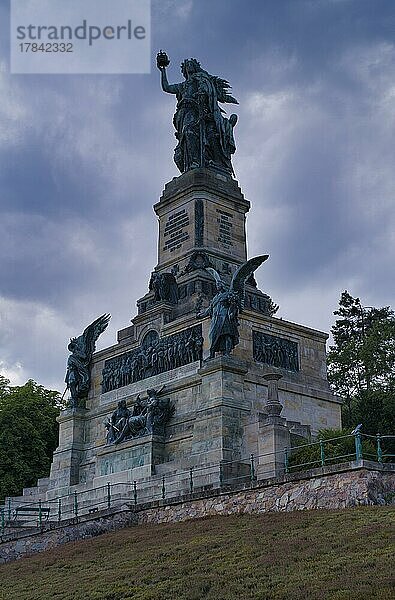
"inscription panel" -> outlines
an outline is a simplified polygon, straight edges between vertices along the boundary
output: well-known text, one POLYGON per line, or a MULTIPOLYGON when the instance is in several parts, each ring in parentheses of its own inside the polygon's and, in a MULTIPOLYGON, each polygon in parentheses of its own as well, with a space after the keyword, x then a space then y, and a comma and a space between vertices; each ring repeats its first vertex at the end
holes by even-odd
POLYGON ((300 370, 299 363, 298 344, 294 341, 274 336, 261 332, 253 331, 253 356, 256 361, 269 365, 296 372, 300 370))
POLYGON ((204 230, 204 205, 202 199, 196 199, 195 202, 195 246, 203 246, 204 230))
POLYGON ((245 215, 226 203, 222 203, 214 201, 210 201, 205 204, 205 245, 219 250, 231 258, 246 259, 245 215))
POLYGON ((233 244, 233 215, 226 211, 217 208, 216 211, 217 215, 218 231, 218 241, 228 250, 233 244))
POLYGON ((164 238, 163 251, 168 251, 173 252, 176 250, 180 249, 183 243, 190 238, 189 230, 190 220, 187 210, 185 209, 180 209, 169 215, 165 225, 163 237, 164 238))

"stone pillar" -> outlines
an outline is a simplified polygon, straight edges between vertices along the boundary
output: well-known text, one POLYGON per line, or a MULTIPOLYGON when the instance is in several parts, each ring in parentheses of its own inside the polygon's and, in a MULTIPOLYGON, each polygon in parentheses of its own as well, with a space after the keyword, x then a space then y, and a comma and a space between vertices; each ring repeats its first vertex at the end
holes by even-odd
POLYGON ((263 479, 280 476, 284 473, 284 449, 290 446, 290 434, 286 424, 286 420, 280 416, 283 408, 279 400, 278 391, 278 382, 282 377, 280 373, 272 372, 264 375, 263 377, 268 383, 268 401, 265 407, 265 414, 264 419, 259 423, 258 454, 257 474, 259 479, 263 479))
POLYGON ((57 419, 59 423, 59 445, 54 454, 50 473, 49 490, 62 488, 71 486, 79 483, 79 468, 83 452, 86 415, 88 411, 82 408, 67 408, 61 413, 57 419))
POLYGON ((240 469, 248 472, 248 461, 242 464, 240 460, 244 430, 243 423, 250 410, 250 406, 244 396, 244 377, 247 372, 247 367, 245 362, 233 357, 219 356, 206 362, 199 371, 202 378, 200 399, 197 407, 190 458, 192 465, 216 465, 216 481, 210 481, 217 484, 220 478, 225 482, 240 475, 240 469), (218 472, 221 464, 221 478, 218 472))

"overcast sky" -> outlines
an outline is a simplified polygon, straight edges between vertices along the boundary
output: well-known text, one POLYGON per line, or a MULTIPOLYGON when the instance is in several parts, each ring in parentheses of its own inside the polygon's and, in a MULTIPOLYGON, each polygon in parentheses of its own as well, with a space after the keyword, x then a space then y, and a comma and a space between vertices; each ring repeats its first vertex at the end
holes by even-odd
POLYGON ((175 99, 161 91, 155 60, 156 51, 163 47, 170 56, 169 80, 182 81, 179 65, 185 57, 197 57, 208 72, 228 79, 239 102, 234 165, 239 184, 252 205, 248 222, 249 256, 268 252, 271 258, 257 273, 258 284, 281 306, 277 316, 325 331, 330 330, 341 291, 347 289, 367 306, 393 305, 395 248, 394 155, 395 89, 395 1, 385 0, 153 0, 152 74, 115 76, 9 75, 8 1, 0 0, 0 372, 19 385, 31 377, 45 386, 63 391, 68 338, 79 334, 96 316, 109 311, 113 317, 106 333, 99 339, 99 349, 115 342, 117 330, 127 326, 135 312, 135 301, 146 292, 150 273, 156 263, 157 223, 151 206, 157 202, 165 183, 178 174, 172 159, 174 144, 172 120, 175 99))

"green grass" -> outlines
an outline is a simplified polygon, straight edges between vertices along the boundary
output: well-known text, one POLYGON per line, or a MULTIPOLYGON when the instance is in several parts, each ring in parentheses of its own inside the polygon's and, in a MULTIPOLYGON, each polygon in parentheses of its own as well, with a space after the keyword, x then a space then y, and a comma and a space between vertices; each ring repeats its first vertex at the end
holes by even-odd
POLYGON ((317 511, 216 517, 181 523, 129 528, 84 541, 73 543, 0 567, 0 600, 127 600, 250 600, 305 600, 324 599, 341 600, 394 599, 394 589, 391 580, 393 566, 394 510, 388 507, 364 507, 337 511, 317 511))

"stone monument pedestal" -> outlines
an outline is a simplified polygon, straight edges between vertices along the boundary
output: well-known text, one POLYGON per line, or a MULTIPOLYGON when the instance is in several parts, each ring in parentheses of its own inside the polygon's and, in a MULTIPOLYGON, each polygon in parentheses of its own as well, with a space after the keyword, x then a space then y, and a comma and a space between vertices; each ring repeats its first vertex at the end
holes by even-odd
POLYGON ((340 426, 340 402, 330 391, 326 376, 325 349, 327 334, 274 317, 276 308, 270 297, 259 289, 253 277, 249 277, 245 285, 244 307, 239 316, 239 342, 228 357, 219 355, 210 360, 209 317, 196 317, 209 306, 217 291, 216 282, 209 268, 214 268, 228 287, 235 271, 247 260, 245 221, 250 205, 242 193, 236 180, 208 168, 199 168, 187 172, 169 182, 154 209, 159 219, 158 261, 148 285, 148 292, 137 301, 138 314, 132 318, 132 324, 119 332, 117 344, 94 353, 91 365, 91 385, 86 403, 87 409, 67 409, 60 417, 60 444, 54 455, 50 479, 50 493, 99 488, 108 484, 137 482, 139 493, 149 497, 150 489, 156 489, 164 475, 173 492, 184 491, 192 468, 194 486, 201 489, 245 481, 255 474, 260 480, 284 473, 284 448, 291 446, 290 431, 317 433, 320 428, 340 426), (138 397, 144 402, 153 388, 162 400, 168 400, 174 411, 164 426, 164 436, 143 436, 106 446, 105 423, 117 409, 119 401, 124 400, 128 409, 132 411, 138 397))
POLYGON ((97 455, 97 475, 94 480, 95 485, 102 485, 104 480, 106 482, 111 480, 109 476, 115 474, 115 479, 123 478, 123 473, 126 472, 126 480, 130 481, 137 480, 148 477, 155 474, 155 466, 163 462, 164 458, 164 437, 150 434, 126 441, 117 445, 113 445, 105 446, 98 450, 97 455))
POLYGON ((290 432, 286 425, 286 419, 279 416, 284 408, 279 401, 278 386, 278 381, 284 376, 276 371, 275 372, 267 373, 262 377, 268 382, 268 401, 265 407, 266 411, 259 425, 257 474, 259 479, 277 477, 283 474, 285 470, 285 449, 290 447, 290 432))
POLYGON ((59 445, 53 455, 49 483, 49 490, 53 489, 64 488, 78 484, 80 480, 79 475, 79 468, 84 453, 85 431, 86 421, 88 417, 88 410, 80 408, 70 408, 63 411, 57 419, 59 426, 59 445))
POLYGON ((257 468, 257 473, 258 479, 277 477, 285 473, 285 448, 290 448, 290 434, 286 424, 286 418, 268 416, 259 426, 259 431, 258 450, 259 454, 257 468))
POLYGON ((205 362, 198 372, 201 377, 201 391, 200 400, 196 410, 196 415, 193 430, 193 439, 190 458, 192 463, 198 465, 224 462, 224 464, 240 461, 243 435, 243 421, 250 408, 250 404, 244 398, 244 377, 248 370, 246 363, 233 357, 219 356, 205 362))

